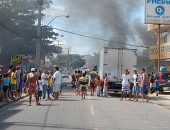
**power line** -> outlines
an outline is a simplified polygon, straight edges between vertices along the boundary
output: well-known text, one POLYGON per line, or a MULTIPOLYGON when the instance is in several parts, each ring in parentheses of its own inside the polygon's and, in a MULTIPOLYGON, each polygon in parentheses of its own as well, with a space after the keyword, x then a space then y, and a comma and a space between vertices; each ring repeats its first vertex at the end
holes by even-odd
POLYGON ((19 36, 24 37, 26 36, 22 36, 24 35, 18 33, 15 31, 14 31, 6 26, 0 22, 1 27, 2 26, 11 32, 19 36))
POLYGON ((76 35, 88 38, 102 41, 116 44, 120 44, 125 45, 139 47, 144 48, 148 48, 148 47, 140 45, 129 44, 118 42, 108 40, 99 38, 86 35, 73 32, 60 29, 56 28, 54 28, 54 29, 64 32, 76 35))

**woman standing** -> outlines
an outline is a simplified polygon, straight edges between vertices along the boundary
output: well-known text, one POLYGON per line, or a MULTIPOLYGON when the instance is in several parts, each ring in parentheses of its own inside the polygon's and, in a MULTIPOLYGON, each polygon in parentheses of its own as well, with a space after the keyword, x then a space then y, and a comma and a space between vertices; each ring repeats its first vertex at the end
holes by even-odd
POLYGON ((103 91, 104 97, 107 97, 108 88, 108 84, 109 80, 107 76, 107 74, 105 74, 104 82, 104 86, 103 91))
POLYGON ((144 67, 141 71, 142 76, 141 79, 141 91, 142 97, 142 101, 143 103, 145 98, 147 103, 148 102, 148 98, 146 94, 147 90, 147 80, 146 75, 144 67))

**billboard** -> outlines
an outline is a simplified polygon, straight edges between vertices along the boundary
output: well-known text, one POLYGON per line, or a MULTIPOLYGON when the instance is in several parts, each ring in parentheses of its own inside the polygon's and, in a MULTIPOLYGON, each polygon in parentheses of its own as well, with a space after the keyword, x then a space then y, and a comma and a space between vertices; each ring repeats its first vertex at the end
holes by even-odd
MULTIPOLYGON (((170 59, 170 42, 168 43, 163 43, 161 44, 160 53, 160 58, 163 59, 170 59)), ((149 47, 149 60, 154 60, 158 59, 158 45, 153 45, 149 47)))
POLYGON ((170 0, 145 0, 145 23, 148 24, 170 24, 170 0))
POLYGON ((21 64, 22 62, 22 56, 13 55, 12 57, 11 55, 11 63, 14 64, 21 64))

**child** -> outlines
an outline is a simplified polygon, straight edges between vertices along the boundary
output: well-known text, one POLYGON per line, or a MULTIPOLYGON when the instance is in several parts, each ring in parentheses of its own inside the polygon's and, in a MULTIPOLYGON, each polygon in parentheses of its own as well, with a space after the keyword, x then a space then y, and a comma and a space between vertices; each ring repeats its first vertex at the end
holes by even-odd
POLYGON ((101 97, 103 97, 103 94, 104 82, 105 77, 103 77, 103 79, 101 81, 101 97))
POLYGON ((10 78, 9 79, 8 74, 4 74, 2 82, 3 88, 4 101, 8 101, 7 98, 8 98, 7 94, 8 88, 9 90, 10 78))
POLYGON ((3 100, 4 96, 3 98, 3 94, 2 91, 3 93, 2 89, 3 91, 2 84, 2 75, 0 73, 0 100, 3 100))
POLYGON ((38 78, 39 85, 38 96, 38 101, 40 102, 41 101, 42 93, 43 90, 41 77, 40 75, 38 78))
POLYGON ((52 76, 52 72, 50 72, 48 82, 48 86, 47 91, 48 95, 48 99, 51 100, 50 94, 52 94, 53 81, 52 76))
POLYGON ((156 92, 156 96, 158 96, 160 89, 160 84, 159 77, 157 77, 157 79, 155 81, 155 86, 156 92))
POLYGON ((100 76, 98 76, 96 80, 97 90, 96 88, 97 93, 97 97, 100 97, 101 91, 101 83, 102 83, 100 79, 100 76))

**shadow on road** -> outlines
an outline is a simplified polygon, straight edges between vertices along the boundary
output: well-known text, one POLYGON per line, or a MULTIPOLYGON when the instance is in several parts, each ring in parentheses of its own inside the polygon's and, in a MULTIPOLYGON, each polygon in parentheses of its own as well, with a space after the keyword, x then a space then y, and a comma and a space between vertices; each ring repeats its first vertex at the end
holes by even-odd
POLYGON ((57 129, 72 130, 83 130, 81 129, 86 130, 94 130, 94 128, 84 129, 85 128, 76 127, 69 125, 51 124, 47 123, 43 123, 27 122, 7 122, 5 123, 0 123, 0 128, 1 130, 6 129, 9 127, 7 126, 12 126, 21 127, 21 129, 24 127, 28 127, 26 128, 33 127, 38 129, 41 128, 42 130, 45 129, 54 129, 55 127, 55 129, 59 128, 57 129))

